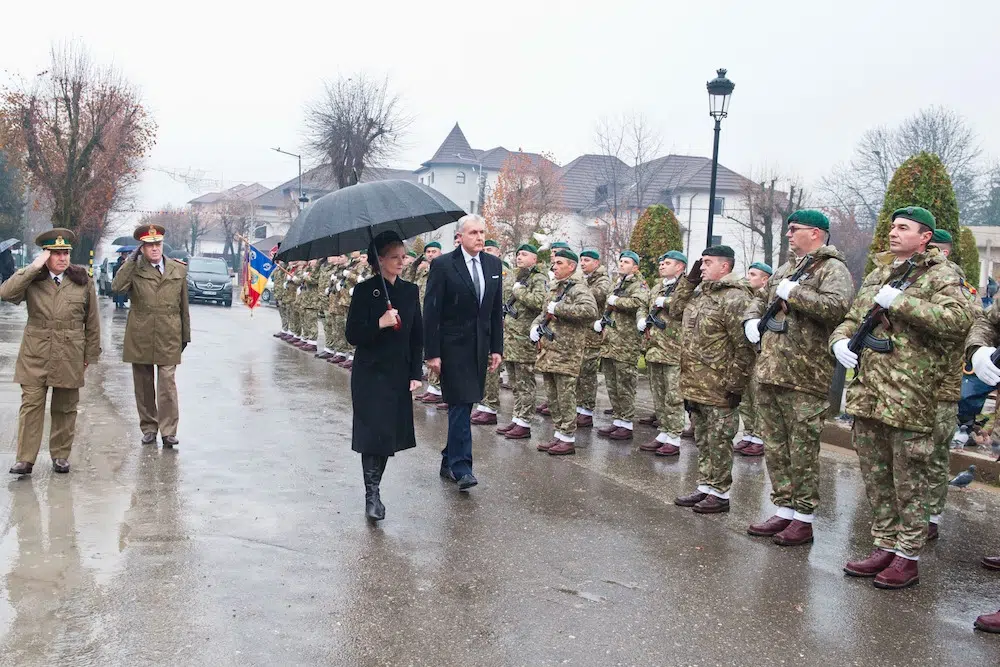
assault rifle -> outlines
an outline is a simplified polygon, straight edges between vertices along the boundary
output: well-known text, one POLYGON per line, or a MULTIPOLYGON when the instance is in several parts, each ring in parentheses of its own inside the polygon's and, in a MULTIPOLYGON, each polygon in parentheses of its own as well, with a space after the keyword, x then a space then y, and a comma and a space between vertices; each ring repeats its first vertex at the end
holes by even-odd
MULTIPOLYGON (((779 297, 776 297, 769 305, 760 319, 758 326, 758 330, 761 335, 767 330, 777 333, 787 333, 787 322, 783 320, 779 322, 775 318, 778 312, 783 309, 787 302, 779 297)), ((812 255, 806 255, 803 259, 799 267, 789 280, 795 282, 801 279, 817 259, 812 255)))
MULTIPOLYGON (((539 327, 540 334, 550 341, 554 341, 556 337, 555 332, 548 326, 555 317, 550 313, 546 312, 543 322, 539 327)), ((575 284, 574 281, 567 281, 562 291, 558 294, 552 302, 557 303, 561 301, 572 286, 575 284)))
MULTIPOLYGON (((517 297, 512 293, 511 297, 502 305, 502 313, 503 317, 510 315, 514 319, 518 319, 518 313, 513 307, 517 297)), ((535 269, 533 267, 530 269, 519 269, 516 280, 517 282, 526 281, 535 269)))
MULTIPOLYGON (((607 304, 600 321, 603 328, 610 326, 610 327, 614 328, 615 324, 611 317, 614 310, 614 306, 607 304)), ((625 283, 629 275, 623 275, 619 282, 617 287, 613 290, 612 294, 615 296, 623 296, 625 293, 625 283)))
MULTIPOLYGON (((893 347, 892 341, 888 339, 878 338, 873 335, 874 329, 885 320, 885 309, 877 303, 872 305, 848 343, 848 349, 859 356, 864 348, 869 348, 875 352, 883 354, 892 351, 893 347)), ((903 264, 904 269, 897 279, 888 284, 892 287, 903 291, 914 281, 908 281, 909 276, 918 267, 912 260, 908 260, 903 264)))
MULTIPOLYGON (((646 321, 646 330, 649 331, 649 327, 654 326, 661 330, 665 330, 667 325, 664 320, 659 319, 658 315, 666 309, 666 305, 662 307, 657 307, 648 314, 646 321)), ((662 295, 664 299, 669 298, 677 285, 677 281, 676 281, 668 287, 663 295, 662 295)))

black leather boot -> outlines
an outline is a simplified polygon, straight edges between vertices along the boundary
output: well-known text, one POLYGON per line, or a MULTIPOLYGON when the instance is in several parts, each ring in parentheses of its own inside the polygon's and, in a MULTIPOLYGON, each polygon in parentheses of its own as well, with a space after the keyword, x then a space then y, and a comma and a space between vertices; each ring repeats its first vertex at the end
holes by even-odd
POLYGON ((384 457, 368 455, 362 455, 362 464, 365 487, 366 513, 367 518, 373 522, 384 519, 385 509, 379 497, 379 485, 382 473, 384 471, 385 461, 384 457))

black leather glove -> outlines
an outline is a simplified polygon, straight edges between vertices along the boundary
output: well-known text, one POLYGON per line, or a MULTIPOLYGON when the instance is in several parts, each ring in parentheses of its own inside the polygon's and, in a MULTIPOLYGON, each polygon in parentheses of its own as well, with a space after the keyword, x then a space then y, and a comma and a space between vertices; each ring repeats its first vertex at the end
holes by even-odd
POLYGON ((742 395, 738 393, 732 392, 726 392, 726 398, 728 403, 728 407, 733 409, 737 408, 740 404, 742 399, 742 395))
POLYGON ((138 257, 141 253, 142 243, 139 243, 136 248, 132 252, 129 257, 129 261, 136 261, 138 257))
POLYGON ((702 260, 698 258, 694 263, 688 273, 686 278, 689 283, 697 285, 702 281, 701 270, 702 260))

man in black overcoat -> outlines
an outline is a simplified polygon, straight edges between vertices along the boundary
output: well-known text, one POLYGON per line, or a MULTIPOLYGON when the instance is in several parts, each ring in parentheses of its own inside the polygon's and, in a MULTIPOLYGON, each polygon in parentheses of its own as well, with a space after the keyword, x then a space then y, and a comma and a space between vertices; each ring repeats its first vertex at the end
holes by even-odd
POLYGON ((478 484, 472 469, 472 438, 470 422, 472 406, 483 398, 487 369, 494 370, 502 363, 503 342, 502 321, 502 265, 500 259, 482 251, 485 243, 485 223, 479 215, 467 215, 459 220, 456 233, 459 244, 454 250, 435 259, 429 270, 424 306, 424 354, 428 367, 440 374, 442 395, 448 406, 448 439, 442 454, 440 475, 456 480, 461 491, 478 484))

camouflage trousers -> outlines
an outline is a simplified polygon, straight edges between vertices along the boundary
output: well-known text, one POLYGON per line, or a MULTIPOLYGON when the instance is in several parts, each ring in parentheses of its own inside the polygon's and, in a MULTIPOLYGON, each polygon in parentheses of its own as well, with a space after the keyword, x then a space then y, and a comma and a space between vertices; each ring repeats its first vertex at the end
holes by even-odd
POLYGON ((950 476, 950 444, 956 428, 958 407, 956 402, 938 402, 936 409, 935 425, 931 435, 933 443, 933 451, 928 469, 927 490, 927 514, 932 517, 939 517, 943 512, 945 507, 950 476))
POLYGON ((288 332, 288 308, 283 301, 279 301, 276 303, 279 314, 281 322, 281 332, 288 332))
POLYGON ((485 382, 484 396, 480 404, 485 407, 495 412, 499 410, 500 378, 500 366, 494 371, 487 370, 485 382))
POLYGON ((647 363, 647 369, 654 406, 654 410, 659 423, 659 431, 678 438, 685 425, 685 417, 683 401, 679 388, 680 372, 680 366, 657 363, 647 363))
POLYGON ((744 437, 760 437, 760 426, 758 422, 758 412, 756 396, 757 390, 757 383, 751 378, 746 385, 739 407, 739 413, 741 417, 743 425, 743 433, 744 437))
POLYGON ((557 438, 569 441, 573 441, 577 427, 576 420, 577 413, 576 384, 577 378, 557 373, 544 373, 543 378, 547 393, 548 404, 557 438), (559 438, 559 434, 566 437, 559 438))
POLYGON ((318 331, 319 309, 308 308, 303 310, 301 323, 302 337, 306 340, 314 342, 318 340, 318 331))
MULTIPOLYGON (((526 427, 530 425, 536 406, 537 387, 534 367, 532 363, 507 362, 508 380, 513 390, 514 400, 512 419, 523 422, 521 425, 526 427)), ((574 407, 574 419, 575 417, 575 405, 574 407)))
POLYGON ((607 358, 601 358, 601 367, 612 408, 614 419, 626 422, 632 422, 635 412, 635 401, 638 373, 638 369, 635 363, 623 362, 607 358))
POLYGON ((854 426, 854 445, 859 457, 867 495, 873 512, 872 533, 875 547, 896 551, 905 556, 916 557, 926 542, 928 517, 926 506, 927 473, 933 451, 932 435, 891 427, 879 421, 855 417, 854 426))
POLYGON ((435 393, 441 395, 440 386, 440 378, 438 374, 432 370, 428 370, 428 377, 427 381, 429 389, 432 388, 437 391, 433 392, 435 393))
POLYGON ((288 331, 297 337, 301 337, 302 330, 301 325, 301 312, 294 302, 293 302, 288 305, 287 310, 288 325, 289 325, 288 331))
POLYGON ((347 343, 345 334, 346 324, 346 318, 338 313, 327 310, 324 326, 324 343, 325 347, 332 351, 346 353, 350 347, 347 343))
POLYGON ((732 481, 733 442, 739 422, 739 414, 736 408, 712 406, 690 403, 692 409, 690 413, 698 449, 698 491, 728 499, 732 481))
POLYGON ((600 365, 600 348, 586 349, 580 373, 577 379, 576 392, 579 407, 592 412, 596 406, 598 377, 597 376, 600 365))
POLYGON ((756 414, 761 436, 765 441, 766 466, 772 489, 771 500, 776 507, 789 508, 801 515, 813 515, 819 502, 819 469, 820 439, 829 403, 827 399, 790 389, 765 384, 756 386, 756 414))

